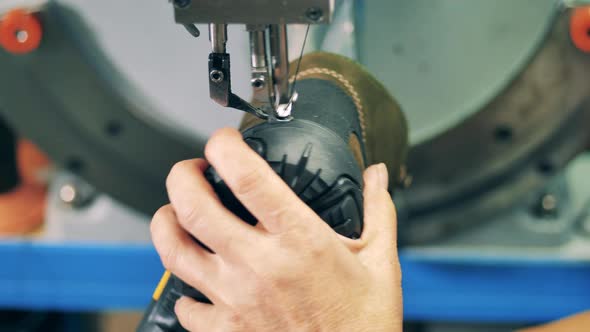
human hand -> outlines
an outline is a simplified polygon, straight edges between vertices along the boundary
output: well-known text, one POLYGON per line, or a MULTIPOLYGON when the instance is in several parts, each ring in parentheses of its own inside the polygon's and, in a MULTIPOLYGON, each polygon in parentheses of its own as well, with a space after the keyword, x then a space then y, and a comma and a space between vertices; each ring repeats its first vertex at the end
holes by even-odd
POLYGON ((205 149, 205 156, 237 197, 260 222, 254 228, 239 219, 224 207, 203 175, 208 165, 204 159, 186 160, 175 165, 166 181, 171 204, 164 206, 154 216, 151 226, 153 241, 165 267, 188 284, 199 290, 212 301, 214 305, 197 302, 185 296, 177 302, 175 311, 184 328, 193 331, 402 331, 402 307, 401 274, 397 253, 395 208, 387 190, 387 170, 383 164, 369 167, 364 173, 364 232, 359 240, 351 240, 338 235, 297 196, 274 172, 267 163, 246 145, 237 130, 223 129, 212 136, 205 149), (191 234, 216 253, 210 253, 194 241, 191 234))
POLYGON ((545 325, 534 327, 529 328, 524 330, 519 330, 519 332, 558 332, 562 331, 575 332, 579 332, 588 331, 588 326, 590 326, 590 310, 585 312, 581 313, 562 319, 558 321, 549 323, 545 325))

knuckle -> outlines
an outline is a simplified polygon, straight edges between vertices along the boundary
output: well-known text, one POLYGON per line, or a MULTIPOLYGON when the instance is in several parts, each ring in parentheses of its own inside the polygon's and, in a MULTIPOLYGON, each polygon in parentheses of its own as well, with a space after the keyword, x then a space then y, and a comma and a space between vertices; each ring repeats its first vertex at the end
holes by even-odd
POLYGON ((264 296, 267 292, 268 287, 274 284, 275 280, 279 279, 279 272, 273 269, 268 268, 264 269, 253 278, 249 282, 249 293, 259 298, 264 296))
POLYGON ((388 204, 387 207, 387 215, 392 218, 397 218, 397 210, 395 205, 391 199, 390 199, 388 204))
POLYGON ((251 195, 257 192, 262 186, 264 179, 262 172, 260 169, 255 168, 241 176, 236 179, 235 186, 237 194, 242 196, 251 195))
POLYGON ((306 232, 300 229, 300 226, 293 226, 287 231, 281 233, 276 235, 277 246, 282 252, 287 253, 293 253, 300 252, 301 248, 305 248, 306 252, 308 247, 309 237, 306 232))
POLYGON ((189 160, 184 160, 182 161, 176 162, 172 167, 166 179, 166 186, 169 188, 174 185, 177 179, 182 177, 182 173, 183 175, 189 168, 189 164, 192 162, 189 160))
POLYGON ((168 243, 160 245, 160 255, 162 263, 167 270, 174 271, 176 270, 181 253, 179 249, 179 241, 168 241, 168 243))
POLYGON ((231 311, 225 315, 223 323, 220 326, 219 332, 223 331, 224 332, 238 332, 245 331, 245 321, 242 314, 236 311, 231 311))
POLYGON ((387 193, 387 194, 389 198, 389 202, 391 207, 396 213, 397 209, 395 202, 389 193, 387 193))
POLYGON ((163 264, 167 267, 173 268, 176 263, 178 248, 178 241, 172 241, 170 237, 170 232, 167 224, 171 222, 169 219, 170 215, 167 207, 163 207, 158 210, 154 216, 150 224, 150 229, 154 245, 160 254, 163 264))
POLYGON ((302 248, 315 250, 316 247, 324 242, 324 225, 320 224, 314 225, 314 221, 307 218, 293 219, 297 216, 284 212, 275 220, 284 227, 285 231, 281 233, 279 237, 280 243, 280 247, 290 250, 300 251, 302 248))
POLYGON ((317 259, 323 257, 324 257, 324 255, 332 249, 330 248, 329 247, 330 241, 322 237, 311 237, 311 239, 308 243, 308 253, 312 258, 313 259, 317 259))
MULTIPOLYGON (((229 231, 224 237, 220 239, 219 247, 225 252, 232 253, 236 253, 240 251, 240 246, 242 246, 237 243, 250 243, 255 246, 255 242, 251 241, 248 237, 238 237, 235 232, 229 231)), ((247 257, 249 256, 244 256, 247 257)))
POLYGON ((226 128, 222 128, 215 131, 211 136, 207 142, 205 146, 204 152, 205 156, 209 159, 214 155, 216 150, 218 150, 218 147, 222 147, 224 146, 223 142, 227 136, 233 134, 233 129, 226 128))
POLYGON ((235 236, 230 233, 226 233, 223 237, 214 239, 209 239, 208 244, 215 248, 215 252, 220 253, 234 253, 239 251, 236 249, 236 245, 235 236))
POLYGON ((303 264, 298 260, 294 259, 288 262, 284 261, 275 265, 278 269, 267 270, 265 276, 256 284, 254 290, 258 296, 263 299, 269 297, 264 294, 268 294, 274 291, 278 291, 280 292, 291 289, 297 284, 298 280, 302 280, 301 275, 305 270, 303 264))
POLYGON ((180 303, 180 304, 176 306, 175 311, 176 314, 179 320, 179 321, 184 328, 188 330, 195 331, 196 327, 194 324, 195 321, 193 312, 187 303, 180 303))
POLYGON ((270 212, 270 216, 276 221, 282 224, 304 225, 304 223, 291 223, 297 214, 292 206, 287 202, 283 203, 285 204, 280 205, 270 212))
POLYGON ((263 294, 267 293, 268 288, 279 290, 283 290, 293 286, 292 274, 287 274, 286 272, 291 270, 291 266, 285 266, 280 272, 276 271, 267 271, 264 279, 260 283, 256 284, 254 290, 259 294, 263 294))
POLYGON ((216 146, 217 145, 216 140, 217 142, 216 135, 217 134, 213 134, 209 140, 207 142, 204 149, 204 153, 205 157, 209 160, 214 156, 214 152, 216 149, 215 145, 216 146))
POLYGON ((162 226, 164 226, 164 223, 167 218, 166 217, 167 213, 166 210, 166 206, 164 206, 157 210, 152 218, 152 220, 150 224, 150 231, 153 237, 157 235, 161 232, 162 226))
POLYGON ((271 257, 267 257, 264 264, 257 266, 253 272, 254 278, 248 282, 250 293, 262 300, 274 289, 282 290, 291 287, 293 284, 306 269, 299 254, 279 250, 271 257))
POLYGON ((186 230, 198 232, 201 227, 204 227, 205 221, 205 215, 202 210, 198 203, 195 203, 177 212, 179 216, 179 222, 186 230))
POLYGON ((314 214, 307 213, 305 206, 299 206, 298 202, 290 201, 285 201, 285 202, 275 207, 269 212, 268 217, 273 220, 276 224, 281 225, 280 229, 285 233, 289 233, 298 238, 297 236, 312 233, 314 232, 314 226, 316 222, 314 214))
POLYGON ((230 328, 230 331, 236 331, 242 326, 244 321, 243 317, 240 313, 239 311, 233 310, 235 311, 231 311, 228 315, 228 324, 230 328))
POLYGON ((171 205, 170 204, 166 204, 158 209, 154 214, 152 218, 152 221, 158 221, 165 220, 173 216, 173 210, 171 205))
POLYGON ((394 214, 396 213, 396 209, 395 205, 391 196, 388 192, 384 190, 381 197, 382 205, 388 213, 389 214, 394 214))
POLYGON ((378 204, 369 207, 372 212, 377 216, 389 219, 393 219, 397 218, 396 208, 391 197, 388 192, 384 191, 376 202, 374 202, 378 204))

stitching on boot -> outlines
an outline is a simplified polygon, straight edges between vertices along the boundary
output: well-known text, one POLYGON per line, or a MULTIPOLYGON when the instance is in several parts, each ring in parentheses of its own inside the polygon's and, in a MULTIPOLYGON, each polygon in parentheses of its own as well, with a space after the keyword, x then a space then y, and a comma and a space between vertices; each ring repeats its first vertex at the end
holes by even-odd
MULTIPOLYGON (((298 79, 308 76, 320 74, 327 75, 337 80, 344 86, 351 97, 354 103, 357 110, 358 118, 362 133, 362 137, 364 144, 367 144, 366 133, 366 129, 364 109, 363 109, 359 95, 353 84, 342 75, 336 71, 326 68, 321 68, 318 67, 314 68, 310 68, 303 71, 298 74, 298 79)), ((290 82, 292 83, 295 78, 291 77, 290 82)))

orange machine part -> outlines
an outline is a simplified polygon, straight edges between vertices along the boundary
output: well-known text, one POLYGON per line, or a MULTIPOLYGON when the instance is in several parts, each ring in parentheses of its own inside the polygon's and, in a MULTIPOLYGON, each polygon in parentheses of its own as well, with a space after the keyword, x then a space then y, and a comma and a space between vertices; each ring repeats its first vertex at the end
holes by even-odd
POLYGON ((17 149, 17 160, 19 173, 21 181, 18 186, 11 191, 6 193, 0 194, 0 236, 14 236, 27 234, 39 228, 44 220, 47 190, 46 185, 40 174, 49 167, 49 162, 45 155, 32 144, 28 141, 21 140, 18 144, 17 149))
POLYGON ((28 184, 35 184, 45 186, 46 180, 44 177, 44 171, 48 169, 50 162, 46 155, 43 153, 30 141, 21 139, 18 143, 17 152, 17 165, 22 184, 23 183, 28 184))
POLYGON ((582 51, 586 52, 590 52, 590 6, 585 6, 574 9, 571 15, 570 20, 570 36, 575 46, 582 51))
POLYGON ((24 54, 29 53, 37 49, 41 43, 42 35, 42 27, 38 19, 34 14, 22 9, 14 9, 5 14, 0 21, 0 45, 7 51, 14 54, 24 54))

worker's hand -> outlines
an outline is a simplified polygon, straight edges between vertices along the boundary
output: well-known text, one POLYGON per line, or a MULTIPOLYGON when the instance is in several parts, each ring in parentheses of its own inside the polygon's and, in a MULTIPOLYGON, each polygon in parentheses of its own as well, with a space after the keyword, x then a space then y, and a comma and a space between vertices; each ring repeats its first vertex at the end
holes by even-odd
POLYGON ((523 330, 519 330, 519 332, 560 332, 564 331, 571 332, 587 332, 590 325, 590 311, 578 314, 542 326, 534 327, 527 329, 523 330))
POLYGON ((203 174, 208 165, 206 161, 198 159, 181 162, 174 166, 166 182, 171 203, 159 210, 152 220, 152 235, 154 243, 166 268, 210 298, 214 305, 200 303, 188 298, 180 298, 175 309, 182 326, 191 331, 397 331, 402 331, 402 309, 401 276, 396 247, 396 212, 387 189, 387 171, 384 165, 371 166, 364 174, 365 227, 360 240, 352 240, 339 236, 296 196, 267 163, 246 145, 236 130, 224 129, 213 135, 206 147, 205 156, 237 197, 260 222, 255 228, 240 220, 221 204, 203 174), (213 250, 216 254, 209 253, 190 238, 189 233, 213 250))

